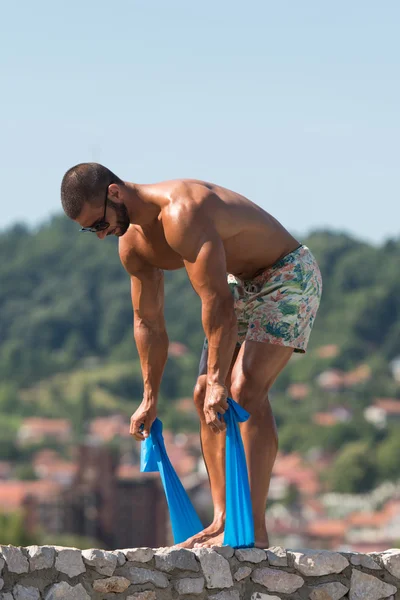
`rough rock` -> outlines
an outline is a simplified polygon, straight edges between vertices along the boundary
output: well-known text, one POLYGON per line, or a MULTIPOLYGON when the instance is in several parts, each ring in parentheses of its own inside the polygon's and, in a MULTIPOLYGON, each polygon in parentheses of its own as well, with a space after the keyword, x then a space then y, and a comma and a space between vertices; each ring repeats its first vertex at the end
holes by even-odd
POLYGON ((67 548, 63 549, 58 549, 58 551, 55 563, 55 568, 59 571, 66 574, 70 577, 74 577, 81 574, 86 572, 86 568, 82 559, 82 555, 80 550, 73 548, 67 548))
POLYGON ((1 574, 5 564, 5 560, 4 559, 0 557, 0 574, 1 574))
POLYGON ((7 592, 5 593, 0 593, 0 600, 14 600, 14 599, 11 593, 7 592))
POLYGON ((6 562, 9 572, 20 574, 29 572, 29 564, 27 559, 24 555, 20 548, 12 546, 0 546, 0 551, 6 562))
POLYGON ((255 548, 248 548, 244 549, 238 549, 234 552, 239 561, 244 561, 254 563, 256 564, 261 562, 266 559, 266 553, 263 549, 255 548))
POLYGON ((389 596, 396 594, 397 590, 395 586, 388 584, 373 576, 362 572, 354 568, 352 571, 350 592, 349 597, 350 600, 380 600, 389 596))
POLYGON ((224 558, 228 559, 234 556, 235 551, 233 547, 227 545, 225 546, 216 546, 211 549, 213 549, 218 553, 222 555, 224 558))
POLYGON ((271 547, 268 549, 266 551, 268 561, 271 566, 284 566, 284 567, 288 566, 287 551, 281 547, 277 546, 275 547, 271 547))
POLYGON ((247 566, 242 566, 244 567, 239 567, 237 571, 236 571, 234 575, 234 579, 237 581, 240 581, 247 577, 247 576, 251 574, 252 570, 251 568, 247 566))
POLYGON ((252 593, 251 600, 281 600, 278 596, 266 594, 258 592, 252 593))
POLYGON ((16 584, 13 589, 13 596, 15 600, 40 600, 40 593, 38 589, 33 587, 25 587, 19 584, 16 584))
POLYGON ((161 588, 167 588, 169 585, 169 581, 165 574, 155 571, 148 569, 136 567, 129 567, 127 571, 129 580, 134 584, 153 583, 156 587, 161 588))
POLYGON ((131 549, 127 549, 123 550, 123 554, 124 553, 128 561, 132 561, 144 563, 149 562, 153 558, 154 554, 154 550, 152 548, 148 548, 142 547, 144 548, 131 549))
POLYGON ((103 575, 112 576, 117 566, 117 556, 113 553, 108 551, 96 549, 88 549, 82 551, 82 555, 83 559, 86 564, 95 568, 98 573, 103 575))
POLYGON ((209 596, 209 600, 240 600, 239 592, 236 590, 233 590, 229 591, 223 591, 216 595, 209 596))
POLYGON ((189 550, 181 548, 182 549, 157 551, 155 555, 155 565, 157 569, 169 573, 176 569, 197 572, 199 571, 199 566, 194 553, 189 550))
POLYGON ((277 592, 288 594, 292 594, 293 593, 303 586, 304 582, 303 578, 298 575, 285 572, 276 569, 266 568, 258 568, 253 571, 251 578, 254 582, 262 585, 267 588, 268 591, 277 592))
POLYGON ((350 589, 339 582, 330 582, 319 585, 314 588, 309 596, 310 600, 339 600, 344 597, 349 590, 350 589))
POLYGON ((392 549, 382 554, 381 559, 384 566, 389 572, 391 574, 396 578, 400 578, 400 550, 392 549))
POLYGON ((117 559, 117 566, 121 566, 125 564, 127 560, 125 554, 120 550, 114 550, 110 552, 116 555, 117 559))
POLYGON ((368 569, 380 570, 381 569, 380 565, 375 562, 372 557, 366 554, 359 553, 351 556, 350 561, 352 565, 357 566, 361 566, 368 569))
POLYGON ((127 578, 119 576, 113 576, 111 577, 102 579, 98 579, 93 582, 93 587, 94 591, 105 594, 110 593, 122 593, 132 584, 127 578))
POLYGON ((156 593, 153 591, 142 591, 144 592, 139 592, 132 595, 129 595, 126 600, 157 600, 156 597, 156 593))
POLYGON ((55 548, 48 546, 41 546, 33 545, 27 547, 29 558, 30 572, 43 569, 53 568, 55 557, 55 548))
POLYGON ((45 600, 90 600, 90 597, 87 593, 82 584, 80 584, 73 586, 64 581, 51 586, 45 596, 45 600))
POLYGON ((200 561, 202 570, 206 580, 206 586, 208 589, 221 588, 228 588, 233 586, 233 581, 229 563, 223 556, 211 549, 205 548, 200 548, 194 550, 200 561))
POLYGON ((348 560, 339 553, 325 550, 304 550, 300 552, 290 552, 288 553, 294 557, 294 566, 300 573, 306 576, 319 576, 342 572, 349 564, 348 560))
POLYGON ((196 577, 194 578, 183 578, 175 581, 174 587, 178 594, 183 595, 191 595, 189 594, 197 595, 202 593, 204 589, 204 577, 196 577))

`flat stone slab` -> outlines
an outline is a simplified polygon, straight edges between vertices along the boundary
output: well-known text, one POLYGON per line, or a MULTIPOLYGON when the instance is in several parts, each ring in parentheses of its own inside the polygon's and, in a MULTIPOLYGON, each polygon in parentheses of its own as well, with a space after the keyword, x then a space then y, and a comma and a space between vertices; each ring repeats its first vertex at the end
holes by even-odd
POLYGON ((253 569, 247 566, 243 566, 238 568, 234 575, 234 579, 237 581, 240 581, 244 579, 250 575, 253 569))
POLYGON ((143 548, 131 549, 125 549, 122 551, 128 561, 131 561, 144 563, 148 562, 153 558, 154 554, 154 550, 150 548, 144 547, 143 548))
POLYGON ((258 568, 253 571, 251 578, 254 582, 264 586, 268 591, 277 592, 288 594, 292 594, 304 585, 304 579, 298 575, 271 568, 258 568))
POLYGON ((248 548, 244 549, 238 549, 235 551, 235 555, 240 561, 244 561, 249 562, 256 564, 261 562, 267 558, 267 554, 266 554, 265 550, 257 548, 248 548))
POLYGON ((189 550, 183 548, 172 550, 164 549, 155 553, 155 565, 157 569, 165 572, 170 573, 176 569, 187 571, 199 572, 200 567, 195 554, 189 550))
POLYGON ((288 552, 288 554, 294 558, 294 566, 302 575, 309 576, 321 576, 336 573, 341 573, 345 568, 349 566, 349 561, 339 553, 325 550, 304 550, 300 552, 288 552))
POLYGON ((320 584, 313 589, 309 596, 310 600, 339 600, 345 596, 349 590, 349 588, 339 582, 330 582, 328 583, 320 584))
POLYGON ((194 550, 200 561, 201 567, 206 580, 206 589, 225 588, 233 587, 233 580, 229 562, 223 556, 211 549, 205 548, 200 548, 194 550))
POLYGON ((209 596, 209 600, 240 600, 239 590, 233 590, 231 591, 223 591, 216 595, 209 596))
POLYGON ((266 552, 268 561, 271 566, 281 566, 285 567, 288 566, 288 561, 287 554, 286 550, 281 547, 277 546, 273 547, 267 549, 266 552))
POLYGON ((15 600, 40 600, 40 593, 38 589, 33 587, 26 587, 19 584, 16 584, 13 589, 13 596, 15 600))
POLYGON ((142 592, 138 592, 132 595, 129 595, 126 600, 157 600, 155 591, 144 591, 142 592))
POLYGON ((386 583, 374 576, 362 572, 354 568, 352 571, 350 592, 349 596, 349 600, 381 600, 382 598, 386 598, 397 593, 397 589, 395 586, 386 583))
POLYGON ((379 564, 370 556, 367 554, 358 553, 351 556, 350 561, 352 565, 357 566, 361 566, 368 569, 375 570, 380 570, 381 568, 379 564))
POLYGON ((203 593, 205 581, 203 577, 195 577, 193 578, 186 578, 178 579, 174 584, 175 589, 179 595, 198 595, 203 593))
POLYGON ((66 574, 70 577, 74 577, 86 572, 86 568, 82 558, 81 550, 70 548, 62 549, 58 549, 55 565, 56 570, 66 574))
POLYGON ((11 546, 0 546, 0 551, 4 559, 6 564, 9 571, 13 573, 21 574, 29 572, 29 564, 28 560, 24 555, 21 549, 17 547, 11 546))
POLYGON ((52 586, 48 591, 45 596, 45 600, 90 600, 90 598, 82 584, 80 584, 73 586, 64 581, 52 586))
POLYGON ((96 592, 105 594, 110 593, 123 593, 131 584, 130 580, 124 577, 117 576, 113 576, 108 578, 98 579, 93 582, 93 588, 96 592))
POLYGON ((95 568, 95 569, 99 574, 111 576, 114 572, 118 562, 118 558, 114 553, 107 551, 95 549, 82 550, 82 557, 85 563, 90 566, 95 568))
POLYGON ((153 583, 156 587, 161 588, 167 588, 169 585, 169 581, 165 574, 155 571, 148 569, 136 567, 128 567, 127 571, 128 577, 132 584, 136 584, 153 583))
POLYGON ((33 545, 27 547, 29 558, 29 563, 30 571, 33 571, 52 568, 54 564, 56 553, 54 548, 50 546, 41 546, 33 545))
POLYGON ((384 566, 389 572, 392 575, 397 578, 400 578, 400 550, 393 549, 386 552, 381 555, 381 559, 384 566))
POLYGON ((258 592, 252 593, 251 600, 281 600, 278 596, 274 595, 271 595, 258 592))

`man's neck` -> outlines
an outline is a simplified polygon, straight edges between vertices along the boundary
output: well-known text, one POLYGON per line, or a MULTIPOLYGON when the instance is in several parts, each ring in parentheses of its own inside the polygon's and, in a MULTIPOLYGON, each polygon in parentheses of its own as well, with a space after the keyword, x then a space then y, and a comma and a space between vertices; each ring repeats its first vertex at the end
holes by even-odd
POLYGON ((142 226, 146 226, 150 225, 156 221, 161 209, 155 198, 151 197, 145 192, 144 187, 138 184, 127 182, 124 183, 129 188, 129 193, 127 203, 126 203, 131 223, 142 226))

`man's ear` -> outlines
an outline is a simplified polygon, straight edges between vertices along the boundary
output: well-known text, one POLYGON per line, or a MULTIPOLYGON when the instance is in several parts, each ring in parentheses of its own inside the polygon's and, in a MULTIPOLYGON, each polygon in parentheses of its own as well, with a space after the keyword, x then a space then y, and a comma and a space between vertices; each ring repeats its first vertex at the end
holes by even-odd
POLYGON ((122 190, 120 185, 116 183, 112 183, 109 185, 108 192, 108 198, 114 202, 117 203, 121 204, 123 203, 122 194, 122 190))

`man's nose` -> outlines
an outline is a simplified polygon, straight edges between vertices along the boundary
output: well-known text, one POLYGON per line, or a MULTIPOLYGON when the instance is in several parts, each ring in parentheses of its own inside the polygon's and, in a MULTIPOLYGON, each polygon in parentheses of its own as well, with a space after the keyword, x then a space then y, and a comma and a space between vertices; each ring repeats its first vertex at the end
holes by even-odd
POLYGON ((107 230, 102 230, 104 231, 97 232, 96 234, 99 239, 104 239, 104 236, 105 238, 107 234, 107 230))

